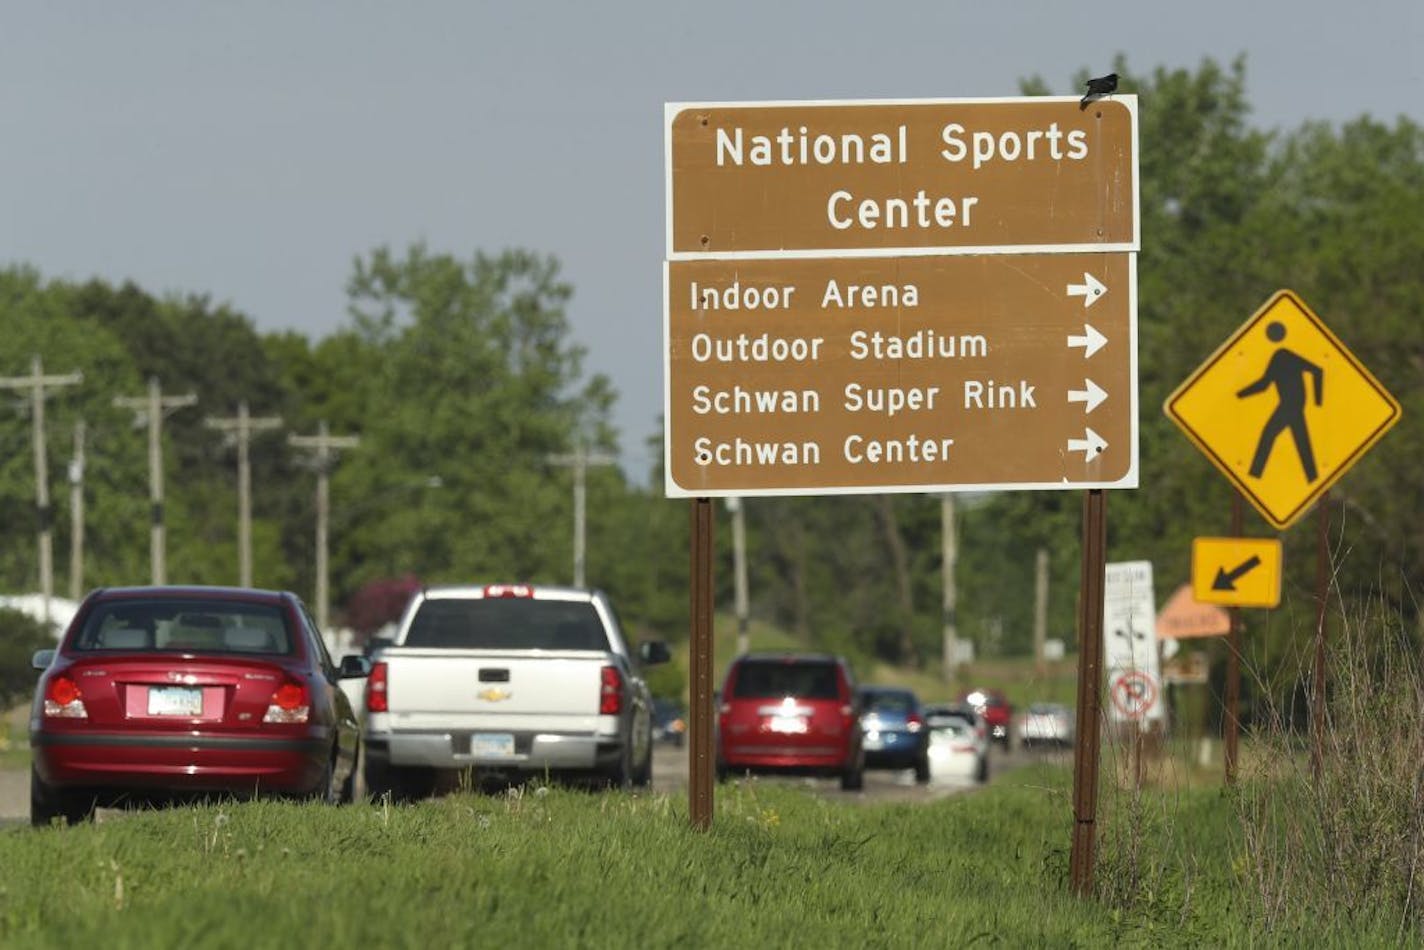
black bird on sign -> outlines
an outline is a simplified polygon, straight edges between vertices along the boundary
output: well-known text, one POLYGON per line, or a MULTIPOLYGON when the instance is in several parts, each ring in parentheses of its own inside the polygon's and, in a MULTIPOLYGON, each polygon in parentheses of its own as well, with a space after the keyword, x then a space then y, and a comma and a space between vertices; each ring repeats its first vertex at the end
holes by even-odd
POLYGON ((1104 76, 1087 80, 1087 92, 1080 101, 1080 110, 1085 109, 1089 103, 1114 92, 1117 87, 1118 77, 1116 73, 1110 73, 1104 76))

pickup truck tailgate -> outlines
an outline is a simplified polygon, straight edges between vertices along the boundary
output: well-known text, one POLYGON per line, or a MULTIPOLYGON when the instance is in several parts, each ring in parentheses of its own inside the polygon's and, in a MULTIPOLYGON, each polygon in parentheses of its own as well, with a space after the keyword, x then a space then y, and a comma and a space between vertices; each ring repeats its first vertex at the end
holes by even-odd
POLYGON ((588 651, 541 651, 535 655, 497 651, 398 648, 387 651, 382 657, 388 664, 388 698, 399 728, 420 728, 428 717, 431 724, 464 720, 473 724, 489 718, 523 717, 545 721, 574 716, 596 717, 599 711, 600 669, 611 661, 605 653, 588 651))

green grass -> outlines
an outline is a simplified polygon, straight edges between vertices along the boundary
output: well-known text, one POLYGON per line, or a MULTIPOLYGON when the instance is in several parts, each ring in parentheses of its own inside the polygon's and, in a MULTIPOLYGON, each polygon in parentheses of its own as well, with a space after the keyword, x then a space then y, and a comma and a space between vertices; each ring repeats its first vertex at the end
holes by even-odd
POLYGON ((412 806, 326 807, 268 802, 217 805, 142 813, 78 828, 18 829, 0 835, 0 946, 15 947, 245 947, 312 943, 335 946, 697 947, 1240 946, 1299 942, 1347 946, 1392 943, 1397 935, 1384 921, 1333 919, 1326 908, 1296 907, 1268 933, 1253 924, 1253 903, 1242 881, 1232 805, 1216 790, 1138 800, 1134 867, 1121 847, 1106 855, 1098 873, 1107 901, 1078 901, 1065 892, 1071 819, 1067 771, 1043 767, 1011 774, 984 792, 914 806, 829 802, 792 785, 755 781, 718 787, 714 828, 703 834, 688 827, 685 796, 605 794, 531 787, 498 797, 460 794, 412 806))

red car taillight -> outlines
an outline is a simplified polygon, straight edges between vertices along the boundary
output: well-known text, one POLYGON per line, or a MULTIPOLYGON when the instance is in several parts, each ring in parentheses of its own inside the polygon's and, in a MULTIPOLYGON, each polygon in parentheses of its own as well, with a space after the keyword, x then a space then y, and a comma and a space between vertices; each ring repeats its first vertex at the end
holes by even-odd
POLYGON ((918 733, 923 727, 924 721, 921 715, 917 713, 911 713, 907 718, 907 722, 908 730, 912 733, 918 733))
POLYGON ((311 699, 309 689, 305 684, 289 681, 279 686, 273 694, 263 719, 263 723, 305 723, 309 720, 311 699))
POLYGON ((621 713, 623 701, 622 699, 623 683, 621 674, 616 666, 603 666, 601 672, 600 709, 600 715, 615 715, 621 713))
POLYGON ((46 688, 44 704, 44 715, 48 717, 88 719, 87 710, 82 699, 82 693, 73 679, 66 675, 58 675, 49 681, 46 688))
POLYGON ((365 694, 366 710, 371 713, 384 713, 389 711, 388 698, 388 664, 382 661, 375 663, 368 678, 365 694))

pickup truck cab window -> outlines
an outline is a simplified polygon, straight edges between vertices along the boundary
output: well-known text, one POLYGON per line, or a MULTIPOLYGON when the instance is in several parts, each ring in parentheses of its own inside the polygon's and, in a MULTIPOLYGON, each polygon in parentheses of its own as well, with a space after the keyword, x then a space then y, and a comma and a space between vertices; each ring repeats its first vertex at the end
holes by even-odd
POLYGON ((589 602, 503 598, 451 599, 426 599, 416 612, 402 646, 474 649, 522 649, 606 651, 610 649, 607 634, 594 606, 589 602))

